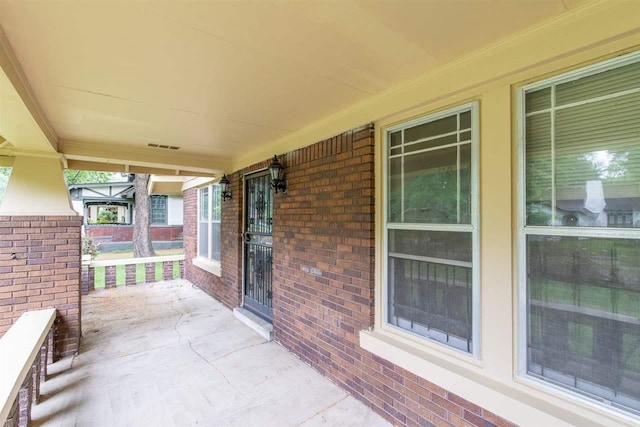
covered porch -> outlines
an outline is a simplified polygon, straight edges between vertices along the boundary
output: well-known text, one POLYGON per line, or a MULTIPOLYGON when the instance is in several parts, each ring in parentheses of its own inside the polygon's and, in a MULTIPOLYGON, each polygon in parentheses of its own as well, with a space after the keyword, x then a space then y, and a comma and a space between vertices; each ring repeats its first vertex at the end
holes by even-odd
MULTIPOLYGON (((188 424, 251 425, 349 424, 349 419, 371 425, 374 416, 345 409, 351 395, 391 423, 402 426, 491 427, 539 426, 636 427, 640 420, 640 68, 640 0, 362 1, 107 2, 0 1, 0 166, 12 168, 0 213, 0 336, 30 311, 48 310, 53 374, 42 389, 44 400, 33 413, 37 425, 127 425, 188 424), (66 168, 175 176, 174 191, 183 198, 184 259, 179 283, 121 289, 156 271, 143 267, 103 266, 116 288, 83 296, 81 260, 82 218, 73 210, 63 173, 66 168), (262 341, 228 315, 234 309, 249 309, 269 324, 275 344, 262 341), (144 311, 111 307, 113 295, 144 311), (295 357, 331 382, 312 375, 295 357), (98 321, 98 306, 110 317, 98 321), (157 292, 157 306, 146 299, 157 292)), ((45 353, 41 340, 33 340, 32 355, 45 353)))
POLYGON ((382 426, 388 423, 345 391, 325 378, 273 341, 268 342, 235 318, 231 311, 183 278, 96 291, 83 298, 83 337, 80 354, 65 358, 49 366, 48 380, 40 387, 40 402, 32 409, 32 426, 90 425, 95 426, 202 425, 231 426, 236 425, 311 426, 319 425, 382 426))

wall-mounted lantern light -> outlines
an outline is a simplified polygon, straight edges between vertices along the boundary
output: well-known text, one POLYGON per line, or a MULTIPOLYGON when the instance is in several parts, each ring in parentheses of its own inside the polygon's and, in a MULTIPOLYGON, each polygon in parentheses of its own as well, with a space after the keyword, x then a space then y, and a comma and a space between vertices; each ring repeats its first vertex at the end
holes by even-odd
POLYGON ((276 155, 275 154, 269 167, 271 181, 270 185, 274 190, 277 195, 279 189, 282 193, 286 193, 286 184, 284 172, 284 167, 280 164, 276 155))
POLYGON ((232 197, 232 192, 229 188, 230 183, 225 173, 218 183, 219 184, 221 192, 221 198, 223 201, 230 200, 232 197))

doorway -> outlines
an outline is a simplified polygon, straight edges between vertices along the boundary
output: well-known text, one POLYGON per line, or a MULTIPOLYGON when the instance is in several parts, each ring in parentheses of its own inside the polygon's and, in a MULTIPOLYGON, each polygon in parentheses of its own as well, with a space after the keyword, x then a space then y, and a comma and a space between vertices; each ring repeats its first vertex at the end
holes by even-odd
POLYGON ((272 250, 273 238, 272 234, 273 228, 273 192, 270 185, 270 172, 266 171, 245 176, 244 248, 244 288, 243 307, 270 322, 273 318, 272 299, 272 250))

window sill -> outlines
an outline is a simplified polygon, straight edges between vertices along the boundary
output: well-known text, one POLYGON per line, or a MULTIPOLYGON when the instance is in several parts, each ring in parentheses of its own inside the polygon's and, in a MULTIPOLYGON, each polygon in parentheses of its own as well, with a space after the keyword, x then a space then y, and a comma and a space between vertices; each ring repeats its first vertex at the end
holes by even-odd
POLYGON ((362 348, 473 403, 499 415, 519 425, 593 425, 626 426, 637 425, 637 419, 613 409, 604 408, 597 404, 551 388, 536 384, 522 377, 500 379, 487 370, 476 360, 471 361, 455 357, 445 350, 438 354, 427 346, 420 346, 391 331, 379 329, 373 331, 360 331, 360 344, 362 348))
POLYGON ((206 271, 219 277, 221 277, 221 267, 219 262, 212 261, 201 258, 192 258, 192 264, 206 271))

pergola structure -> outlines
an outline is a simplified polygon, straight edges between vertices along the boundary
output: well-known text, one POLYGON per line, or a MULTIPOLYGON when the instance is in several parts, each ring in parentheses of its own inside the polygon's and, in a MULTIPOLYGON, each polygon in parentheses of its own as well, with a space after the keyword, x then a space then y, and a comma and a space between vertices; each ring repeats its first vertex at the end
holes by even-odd
MULTIPOLYGON (((0 165, 13 167, 0 215, 9 236, 0 252, 10 269, 0 274, 0 296, 15 301, 0 326, 7 327, 30 303, 10 293, 46 281, 47 274, 30 275, 30 266, 54 264, 53 288, 62 287, 51 302, 58 310, 62 343, 58 356, 77 352, 80 337, 79 252, 72 247, 79 241, 81 222, 72 210, 62 172, 65 168, 200 177, 189 185, 178 181, 185 198, 186 277, 232 308, 242 308, 249 299, 247 276, 262 284, 268 263, 274 287, 262 296, 272 302, 266 311, 246 307, 272 324, 276 340, 397 424, 532 425, 633 425, 638 419, 633 380, 614 387, 610 401, 601 384, 570 388, 565 377, 551 379, 527 366, 526 281, 521 207, 525 187, 521 185, 523 122, 547 111, 523 100, 541 82, 557 88, 549 79, 602 63, 604 68, 633 62, 640 43, 640 2, 624 0, 382 1, 62 2, 8 0, 0 2, 0 165), (418 307, 413 301, 401 310, 389 280, 393 240, 400 232, 408 248, 412 233, 470 233, 469 254, 457 258, 454 248, 444 257, 408 254, 405 262, 436 263, 470 271, 456 307, 464 305, 466 320, 440 336, 413 324, 432 320, 407 314, 418 307), (401 205, 402 220, 395 225, 392 188, 405 185, 419 173, 417 163, 406 163, 396 181, 394 157, 411 153, 408 133, 428 123, 451 119, 455 130, 429 133, 419 143, 454 136, 455 160, 432 159, 443 169, 470 170, 468 225, 460 195, 467 187, 457 184, 457 223, 429 225, 403 219, 431 213, 401 205), (268 167, 275 153, 284 166, 288 193, 263 197, 269 183, 255 173, 268 167), (216 212, 210 201, 223 174, 229 176, 231 195, 216 212), (221 227, 219 243, 199 246, 203 228, 221 227), (246 246, 250 238, 272 248, 273 253, 246 246), (272 202, 271 211, 248 205, 272 202), (201 215, 205 202, 216 217, 201 215)), ((615 214, 632 224, 636 211, 615 214)), ((626 198, 636 200, 640 195, 632 188, 626 198)), ((399 274, 419 282, 408 269, 399 274)))

